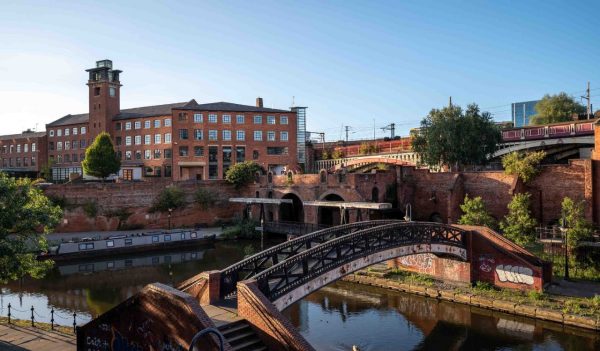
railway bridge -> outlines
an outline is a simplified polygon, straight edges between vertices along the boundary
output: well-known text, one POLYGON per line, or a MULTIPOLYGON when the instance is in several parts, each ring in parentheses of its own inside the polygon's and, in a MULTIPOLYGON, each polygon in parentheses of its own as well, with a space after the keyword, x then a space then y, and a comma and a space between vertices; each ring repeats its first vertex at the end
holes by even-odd
MULTIPOLYGON (((385 261, 390 265, 434 275, 439 278, 467 284, 477 281, 487 281, 494 285, 519 289, 541 289, 550 274, 548 267, 528 252, 490 230, 482 227, 457 226, 428 222, 410 222, 395 220, 359 222, 332 227, 301 236, 258 253, 222 270, 203 272, 183 282, 175 289, 158 283, 149 285, 140 292, 78 330, 78 350, 95 350, 84 345, 109 345, 117 340, 121 345, 154 342, 163 346, 166 341, 187 350, 193 335, 207 328, 218 328, 225 337, 225 350, 314 350, 310 345, 283 315, 281 311, 308 294, 346 275, 374 264, 385 261), (141 322, 146 328, 142 331, 131 326, 141 322), (144 333, 155 336, 151 341, 143 337, 144 333), (412 262, 428 262, 421 266, 412 262)), ((214 336, 203 340, 205 349, 217 349, 218 340, 214 336)))

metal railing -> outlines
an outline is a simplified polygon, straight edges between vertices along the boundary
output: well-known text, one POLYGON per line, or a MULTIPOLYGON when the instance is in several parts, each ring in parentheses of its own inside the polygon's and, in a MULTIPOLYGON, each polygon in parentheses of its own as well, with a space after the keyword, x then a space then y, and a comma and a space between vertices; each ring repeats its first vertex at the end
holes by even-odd
POLYGON ((280 234, 302 235, 310 233, 330 227, 331 226, 326 225, 310 223, 295 222, 287 221, 274 221, 272 222, 265 222, 264 227, 265 232, 280 234))
MULTIPOLYGON (((35 311, 33 304, 29 310, 20 310, 15 308, 9 302, 8 307, 8 312, 7 316, 8 320, 8 324, 12 324, 15 311, 21 313, 25 313, 29 314, 30 310, 30 316, 23 318, 18 318, 24 320, 31 319, 31 327, 36 327, 35 323, 38 322, 37 318, 44 319, 48 318, 35 311)), ((51 330, 55 330, 55 317, 65 320, 70 320, 71 316, 62 316, 51 307, 50 316, 50 320, 51 330)), ((77 316, 76 312, 73 312, 72 317, 73 323, 73 333, 77 332, 76 331, 77 323, 77 316)))

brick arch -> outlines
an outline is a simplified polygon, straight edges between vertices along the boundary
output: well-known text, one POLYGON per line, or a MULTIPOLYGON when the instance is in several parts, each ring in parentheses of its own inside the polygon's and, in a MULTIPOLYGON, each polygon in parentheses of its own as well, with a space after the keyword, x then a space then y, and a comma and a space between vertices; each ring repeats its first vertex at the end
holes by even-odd
POLYGON ((298 193, 294 191, 288 191, 279 198, 284 199, 290 199, 293 201, 293 205, 287 204, 281 204, 279 207, 279 220, 282 221, 300 222, 304 222, 304 210, 302 197, 298 193))

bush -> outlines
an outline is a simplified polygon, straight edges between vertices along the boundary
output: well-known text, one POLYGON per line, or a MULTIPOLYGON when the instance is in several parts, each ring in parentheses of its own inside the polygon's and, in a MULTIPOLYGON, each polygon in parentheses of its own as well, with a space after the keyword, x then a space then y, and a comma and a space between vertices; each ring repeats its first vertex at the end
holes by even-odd
POLYGON ((164 189, 159 193, 155 199, 151 208, 150 207, 150 212, 168 212, 169 209, 174 210, 185 206, 185 194, 182 189, 176 186, 171 186, 164 189))
POLYGON ((502 163, 506 174, 516 175, 525 183, 526 183, 533 179, 539 172, 539 165, 546 156, 545 151, 539 151, 537 152, 523 153, 515 152, 505 155, 502 159, 502 163))
POLYGON ((334 159, 339 159, 344 157, 343 151, 339 149, 337 149, 333 151, 331 156, 333 160, 334 159))
POLYGON ((255 227, 259 224, 253 220, 241 220, 231 227, 227 228, 223 231, 222 236, 227 239, 254 239, 260 237, 260 233, 255 230, 255 227))
POLYGON ((507 238, 521 246, 535 242, 535 228, 537 224, 536 220, 531 216, 529 208, 530 206, 530 194, 525 193, 523 194, 515 194, 507 207, 509 211, 507 215, 503 221, 501 221, 500 226, 507 238))
POLYGON ((459 224, 467 225, 471 225, 486 226, 490 228, 496 228, 496 222, 493 217, 489 214, 485 208, 485 204, 481 197, 470 198, 466 194, 463 204, 459 206, 464 213, 459 220, 459 224))
POLYGON ((247 184, 253 180, 256 172, 262 172, 263 171, 261 166, 255 162, 251 161, 244 161, 246 162, 237 163, 229 168, 226 173, 225 179, 230 183, 234 185, 236 189, 237 189, 247 184))
POLYGON ((89 200, 82 206, 83 210, 87 216, 91 218, 95 218, 97 216, 98 212, 98 206, 96 202, 92 200, 89 200))
POLYGON ((195 200, 200 206, 204 210, 214 205, 219 201, 219 197, 218 193, 214 190, 209 188, 198 188, 194 195, 195 200))
POLYGON ((104 216, 111 218, 111 217, 115 217, 119 219, 121 221, 126 221, 131 215, 131 214, 127 208, 117 208, 119 209, 109 210, 105 210, 104 212, 104 216))

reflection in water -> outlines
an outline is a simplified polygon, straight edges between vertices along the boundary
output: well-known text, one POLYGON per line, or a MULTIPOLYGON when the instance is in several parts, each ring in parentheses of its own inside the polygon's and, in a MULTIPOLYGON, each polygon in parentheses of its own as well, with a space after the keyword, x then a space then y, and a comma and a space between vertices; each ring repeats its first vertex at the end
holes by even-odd
MULTIPOLYGON (((260 244, 245 241, 231 242, 217 241, 212 247, 190 248, 172 252, 157 252, 145 254, 121 256, 74 262, 61 262, 42 280, 27 279, 2 286, 0 297, 0 315, 6 316, 8 312, 7 305, 11 302, 13 318, 30 319, 31 315, 30 307, 34 306, 36 313, 36 320, 50 322, 50 309, 54 307, 56 323, 64 325, 73 325, 73 312, 77 312, 77 323, 82 324, 88 321, 94 316, 101 314, 138 292, 147 284, 158 282, 173 286, 186 279, 203 271, 223 268, 243 258, 245 249, 249 244, 256 253, 260 244)), ((266 242, 266 246, 272 246, 278 242, 266 242)))
POLYGON ((345 282, 338 282, 319 290, 293 305, 284 312, 300 330, 303 335, 319 350, 351 350, 354 344, 363 351, 368 350, 595 350, 600 349, 600 336, 591 331, 565 327, 559 324, 535 320, 419 296, 345 282))

